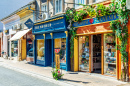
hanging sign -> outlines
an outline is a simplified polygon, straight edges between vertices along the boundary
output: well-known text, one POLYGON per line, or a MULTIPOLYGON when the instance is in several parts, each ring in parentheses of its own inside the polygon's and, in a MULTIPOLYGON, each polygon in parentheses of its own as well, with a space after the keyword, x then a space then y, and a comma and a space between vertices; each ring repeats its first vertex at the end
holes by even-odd
POLYGON ((60 49, 55 49, 55 53, 59 53, 60 51, 60 49))
POLYGON ((24 23, 29 29, 33 27, 34 24, 32 20, 30 18, 24 23))

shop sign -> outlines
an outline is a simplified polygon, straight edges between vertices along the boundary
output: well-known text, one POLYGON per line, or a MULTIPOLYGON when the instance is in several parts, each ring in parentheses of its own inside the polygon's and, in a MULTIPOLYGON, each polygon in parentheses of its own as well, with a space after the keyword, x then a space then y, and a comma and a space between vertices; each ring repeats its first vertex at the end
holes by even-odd
POLYGON ((35 23, 33 29, 33 33, 41 31, 44 32, 53 31, 66 29, 65 26, 66 25, 65 22, 65 18, 64 17, 61 17, 57 18, 45 21, 37 23, 35 23))
POLYGON ((7 36, 9 34, 9 30, 6 30, 4 31, 7 36))
POLYGON ((34 24, 32 20, 30 18, 24 23, 29 29, 33 27, 34 24))
POLYGON ((99 18, 100 19, 95 18, 83 20, 83 21, 79 23, 80 22, 76 22, 72 25, 75 27, 79 27, 89 25, 96 24, 100 23, 107 22, 118 19, 119 18, 117 14, 111 14, 113 15, 103 16, 99 18))
POLYGON ((60 51, 60 49, 55 49, 55 53, 59 53, 60 51))

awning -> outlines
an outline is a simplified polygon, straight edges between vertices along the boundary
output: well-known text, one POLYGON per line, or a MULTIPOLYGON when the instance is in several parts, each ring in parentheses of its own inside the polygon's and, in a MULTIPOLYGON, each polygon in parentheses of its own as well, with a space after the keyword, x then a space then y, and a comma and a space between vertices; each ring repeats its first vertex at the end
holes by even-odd
POLYGON ((10 40, 11 41, 20 39, 22 37, 32 29, 28 29, 26 30, 20 31, 15 34, 10 40))

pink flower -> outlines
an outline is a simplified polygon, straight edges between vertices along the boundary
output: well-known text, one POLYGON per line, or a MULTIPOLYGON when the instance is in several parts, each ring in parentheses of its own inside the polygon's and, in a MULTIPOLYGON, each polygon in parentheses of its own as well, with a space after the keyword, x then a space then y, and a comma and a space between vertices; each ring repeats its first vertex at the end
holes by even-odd
POLYGON ((57 72, 60 73, 60 71, 57 72))
POLYGON ((101 10, 97 11, 100 13, 101 13, 101 10))

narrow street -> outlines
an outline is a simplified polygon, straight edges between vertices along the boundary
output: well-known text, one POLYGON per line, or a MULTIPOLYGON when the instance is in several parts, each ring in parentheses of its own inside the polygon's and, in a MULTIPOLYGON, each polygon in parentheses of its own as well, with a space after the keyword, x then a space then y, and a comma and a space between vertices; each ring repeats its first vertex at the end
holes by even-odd
POLYGON ((22 74, 18 72, 8 69, 5 68, 0 66, 0 86, 59 86, 53 83, 42 80, 28 75, 22 74))

